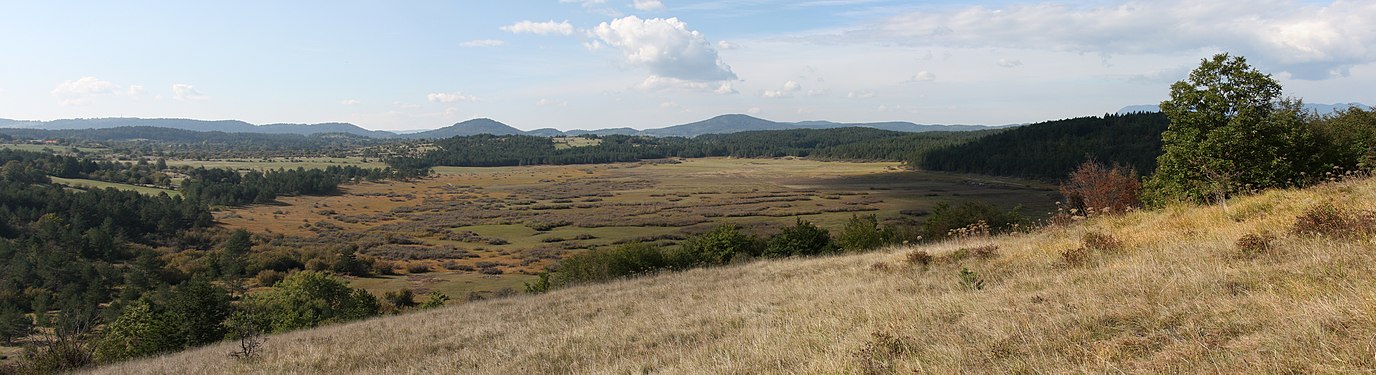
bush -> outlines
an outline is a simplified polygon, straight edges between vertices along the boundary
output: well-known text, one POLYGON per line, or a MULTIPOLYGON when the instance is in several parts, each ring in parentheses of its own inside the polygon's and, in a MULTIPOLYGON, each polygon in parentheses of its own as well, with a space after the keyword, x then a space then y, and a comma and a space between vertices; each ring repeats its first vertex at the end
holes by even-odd
POLYGON ((255 277, 256 280, 260 286, 269 287, 276 285, 279 282, 285 277, 285 273, 270 269, 266 269, 259 272, 255 277))
MULTIPOLYGON (((601 248, 567 257, 560 262, 558 271, 553 275, 553 285, 564 286, 584 283, 599 282, 649 273, 671 266, 664 254, 657 248, 648 244, 633 244, 612 248, 601 248)), ((540 289, 538 283, 535 288, 540 289)))
POLYGON ((1026 219, 1018 213, 1019 207, 1007 212, 1001 212, 991 204, 980 202, 971 202, 967 201, 954 206, 947 203, 941 203, 934 207, 931 214, 923 223, 923 234, 925 238, 935 239, 946 238, 960 229, 975 226, 986 226, 991 233, 996 234, 1015 229, 1026 224, 1026 219))
POLYGON ((1354 210, 1338 208, 1329 203, 1325 203, 1308 209, 1296 218, 1296 222, 1291 229, 1292 233, 1303 235, 1326 236, 1341 238, 1352 238, 1370 236, 1376 233, 1376 212, 1365 210, 1354 210))
POLYGON ((767 257, 804 256, 811 256, 835 252, 835 248, 829 232, 799 218, 794 226, 786 228, 780 233, 770 238, 763 253, 767 257))
POLYGON ((1082 246, 1088 249, 1106 253, 1111 253, 1121 251, 1124 243, 1111 235, 1095 232, 1087 232, 1082 237, 1082 246))
POLYGON ((416 274, 427 273, 431 271, 429 266, 425 264, 416 264, 412 263, 414 264, 409 264, 406 268, 407 272, 411 274, 416 274))
POLYGON ((1060 185, 1060 191, 1069 207, 1088 213, 1096 212, 1106 214, 1116 212, 1121 213, 1140 206, 1139 196, 1141 185, 1135 169, 1115 164, 1111 168, 1091 159, 1085 162, 1069 175, 1069 179, 1060 185))
POLYGON ((1061 256, 1064 263, 1068 266, 1074 267, 1081 266, 1088 264, 1093 255, 1089 249, 1084 247, 1077 247, 1061 252, 1061 256))
POLYGON ((342 279, 322 272, 312 271, 303 271, 289 275, 269 290, 250 295, 244 300, 245 308, 262 312, 255 317, 263 332, 283 332, 305 328, 310 328, 330 323, 356 320, 377 315, 381 309, 377 298, 362 289, 350 289, 342 279))
POLYGON ((1268 233, 1251 233, 1243 236, 1237 240, 1235 244, 1244 257, 1256 257, 1270 252, 1272 248, 1272 244, 1275 239, 1275 235, 1268 233))
POLYGON ((929 266, 934 257, 925 251, 919 250, 915 250, 906 254, 906 260, 909 265, 920 265, 924 267, 929 266))
POLYGON ((864 251, 878 248, 892 243, 896 237, 892 228, 880 224, 876 215, 853 215, 836 239, 836 244, 842 251, 853 252, 864 251))
POLYGON ((966 268, 962 268, 959 275, 960 284, 967 289, 972 290, 982 290, 985 285, 984 280, 979 277, 978 274, 966 268))
POLYGON ((7 344, 11 344, 13 340, 24 337, 29 335, 33 328, 33 320, 17 309, 11 308, 4 308, 0 313, 0 342, 7 344))
POLYGON ((400 309, 417 306, 417 303, 414 299, 414 292, 408 288, 403 288, 397 291, 384 293, 384 300, 391 306, 400 309))
POLYGON ((430 309, 444 306, 447 301, 450 300, 448 296, 438 291, 434 291, 429 294, 426 301, 420 305, 420 309, 430 309))
POLYGON ((681 243, 677 252, 672 255, 674 265, 680 266, 704 264, 705 265, 719 265, 728 263, 737 256, 759 256, 762 250, 755 238, 739 231, 736 226, 729 224, 722 224, 708 232, 688 237, 681 243))

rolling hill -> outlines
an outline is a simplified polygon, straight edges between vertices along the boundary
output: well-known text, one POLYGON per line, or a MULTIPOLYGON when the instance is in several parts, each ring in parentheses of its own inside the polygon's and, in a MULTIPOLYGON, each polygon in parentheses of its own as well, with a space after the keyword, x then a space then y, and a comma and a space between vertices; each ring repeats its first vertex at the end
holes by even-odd
POLYGON ((728 114, 696 122, 654 129, 638 130, 629 127, 592 130, 573 130, 565 131, 549 128, 524 131, 492 119, 482 118, 468 120, 437 129, 402 133, 370 130, 348 123, 295 124, 277 124, 257 125, 235 120, 146 119, 138 118, 72 119, 46 121, 29 121, 0 119, 0 128, 57 130, 105 129, 123 127, 151 127, 208 132, 312 135, 324 133, 341 133, 377 138, 435 139, 483 134, 502 135, 564 136, 569 135, 626 135, 694 137, 706 134, 725 134, 748 131, 802 129, 819 129, 849 127, 863 127, 906 132, 947 131, 968 131, 988 129, 993 127, 976 125, 920 125, 908 122, 844 123, 825 121, 777 122, 740 114, 728 114))
POLYGON ((241 362, 225 355, 238 348, 234 342, 93 370, 120 374, 345 373, 1020 373, 1358 373, 1376 367, 1369 344, 1376 339, 1376 254, 1369 250, 1376 224, 1369 220, 1336 220, 1320 226, 1296 226, 1313 220, 1316 206, 1339 203, 1355 219, 1376 209, 1376 182, 1366 179, 1304 189, 1274 190, 1230 201, 1227 206, 1179 206, 1083 220, 1022 234, 973 238, 852 255, 761 261, 569 288, 542 294, 483 301, 268 337, 261 359, 241 362), (929 264, 911 261, 919 251, 933 256, 929 264))

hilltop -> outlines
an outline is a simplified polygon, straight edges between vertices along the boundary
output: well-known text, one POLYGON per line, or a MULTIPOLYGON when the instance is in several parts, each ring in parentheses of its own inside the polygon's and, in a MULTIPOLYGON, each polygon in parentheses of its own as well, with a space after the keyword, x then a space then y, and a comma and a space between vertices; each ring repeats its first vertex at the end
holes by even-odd
POLYGON ((227 356, 235 342, 94 370, 117 373, 609 373, 646 372, 697 373, 1018 372, 1190 372, 1202 369, 1223 373, 1358 372, 1375 367, 1369 346, 1376 334, 1376 256, 1371 251, 1376 182, 1364 179, 1303 189, 1275 190, 1229 201, 1227 206, 1179 206, 1076 221, 1023 234, 972 238, 854 255, 752 262, 558 290, 545 294, 497 299, 269 337, 263 358, 242 363, 227 356), (935 256, 928 266, 909 261, 917 251, 935 256), (1301 215, 1311 222, 1300 232, 1292 231, 1301 215), (1329 204, 1343 209, 1314 209, 1329 204))
POLYGON ((627 127, 592 130, 575 130, 563 131, 547 128, 524 131, 493 119, 477 118, 430 130, 411 132, 393 132, 365 129, 354 124, 342 123, 256 125, 236 120, 150 119, 132 118, 68 119, 45 121, 28 121, 0 119, 0 129, 65 130, 105 129, 128 127, 151 127, 207 132, 311 135, 329 133, 341 133, 383 139, 401 138, 418 139, 436 139, 484 134, 499 135, 528 135, 545 137, 587 135, 631 135, 665 137, 694 137, 707 134, 726 134, 749 131, 859 127, 905 132, 950 131, 971 131, 998 128, 993 126, 971 125, 922 125, 906 122, 860 123, 842 123, 827 121, 777 122, 740 114, 727 114, 696 122, 659 128, 640 130, 627 127))

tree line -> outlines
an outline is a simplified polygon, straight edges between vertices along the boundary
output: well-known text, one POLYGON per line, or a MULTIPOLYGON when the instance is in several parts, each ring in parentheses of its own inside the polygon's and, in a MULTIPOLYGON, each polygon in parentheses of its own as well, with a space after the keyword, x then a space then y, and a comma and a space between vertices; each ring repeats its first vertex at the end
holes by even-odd
POLYGON ((869 128, 850 127, 830 129, 802 129, 712 134, 692 138, 615 135, 600 136, 588 135, 582 136, 600 142, 592 146, 558 148, 550 138, 520 135, 481 135, 453 137, 436 141, 437 149, 420 156, 388 159, 388 165, 400 168, 421 168, 433 166, 507 166, 553 164, 585 164, 633 161, 673 157, 695 158, 724 156, 737 157, 779 157, 790 156, 834 160, 905 160, 935 148, 961 143, 1000 131, 906 133, 869 128))

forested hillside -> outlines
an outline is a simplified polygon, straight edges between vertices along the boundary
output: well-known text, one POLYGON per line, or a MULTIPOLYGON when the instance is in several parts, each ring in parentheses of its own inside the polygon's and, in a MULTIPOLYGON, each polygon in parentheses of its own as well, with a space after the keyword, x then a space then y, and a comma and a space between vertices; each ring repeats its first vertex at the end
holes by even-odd
POLYGON ((1166 116, 1160 113, 1136 113, 1132 114, 1109 114, 1102 117, 1086 117, 1037 123, 1014 128, 969 142, 932 150, 915 159, 908 159, 909 163, 930 170, 997 175, 1053 180, 1063 178, 1078 165, 1091 158, 1106 164, 1118 163, 1134 168, 1141 174, 1149 174, 1155 169, 1157 156, 1161 154, 1161 133, 1166 130, 1168 123, 1166 116))
POLYGON ((848 128, 776 130, 703 135, 694 138, 629 136, 625 135, 583 136, 592 145, 560 148, 550 138, 518 135, 497 136, 483 135, 450 138, 436 141, 437 149, 417 158, 399 158, 388 161, 395 167, 415 168, 433 166, 498 166, 552 164, 583 164, 631 161, 671 157, 704 157, 721 156, 744 157, 778 157, 789 156, 853 160, 907 160, 935 148, 954 145, 1004 130, 909 133, 857 127, 848 128))

